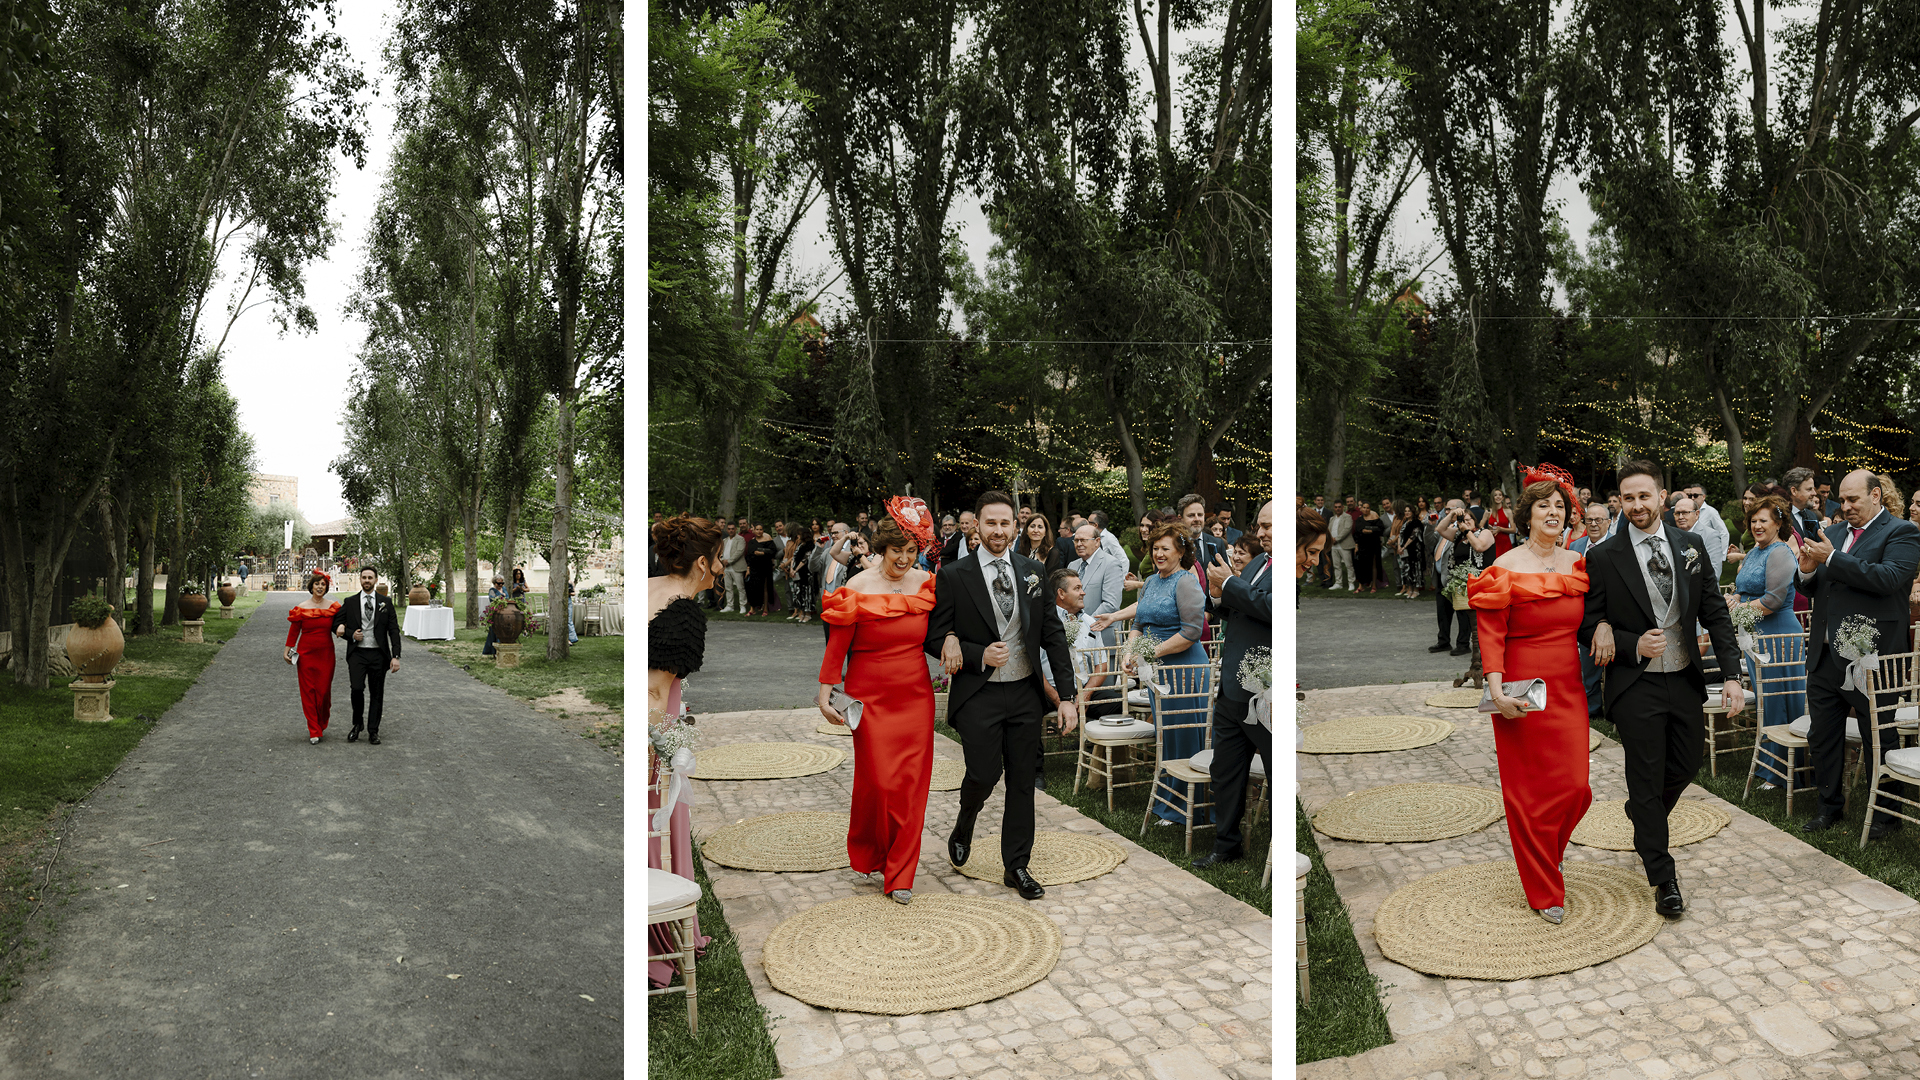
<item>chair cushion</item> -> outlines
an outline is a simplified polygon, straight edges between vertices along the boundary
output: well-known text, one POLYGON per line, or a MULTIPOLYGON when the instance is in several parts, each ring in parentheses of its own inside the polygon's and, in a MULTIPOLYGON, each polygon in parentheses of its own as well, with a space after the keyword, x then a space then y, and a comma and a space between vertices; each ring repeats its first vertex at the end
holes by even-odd
POLYGON ((1296 851, 1296 878, 1304 878, 1311 872, 1311 861, 1309 857, 1296 851))
POLYGON ((1920 707, 1912 706, 1898 708, 1895 713, 1895 720, 1898 727, 1905 729, 1920 727, 1920 707))
POLYGON ((1097 721, 1085 723, 1081 727, 1089 742, 1104 743, 1132 742, 1150 738, 1155 730, 1151 722, 1135 719, 1122 724, 1112 725, 1097 721))
MULTIPOLYGON (((1811 720, 1810 715, 1804 714, 1787 726, 1790 732, 1803 738, 1810 737, 1811 720)), ((1853 716, 1848 716, 1846 723, 1846 740, 1853 742, 1860 742, 1862 738, 1858 718, 1853 716)))
POLYGON ((1889 769, 1903 776, 1920 781, 1920 748, 1904 748, 1889 751, 1886 755, 1885 762, 1889 769))
MULTIPOLYGON (((1214 748, 1207 748, 1195 754, 1189 759, 1195 768, 1202 770, 1210 770, 1214 755, 1214 748)), ((1251 776, 1264 779, 1266 775, 1263 760, 1256 754, 1251 760, 1250 769, 1251 776)))
POLYGON ((1127 692, 1127 703, 1135 706, 1151 706, 1151 692, 1144 688, 1127 692))
POLYGON ((1189 783, 1211 783, 1211 776, 1207 769, 1195 767, 1191 759, 1175 759, 1162 762, 1162 767, 1168 774, 1176 779, 1189 783))
POLYGON ((673 873, 655 868, 648 868, 647 893, 649 915, 676 910, 698 901, 702 893, 696 882, 673 873))

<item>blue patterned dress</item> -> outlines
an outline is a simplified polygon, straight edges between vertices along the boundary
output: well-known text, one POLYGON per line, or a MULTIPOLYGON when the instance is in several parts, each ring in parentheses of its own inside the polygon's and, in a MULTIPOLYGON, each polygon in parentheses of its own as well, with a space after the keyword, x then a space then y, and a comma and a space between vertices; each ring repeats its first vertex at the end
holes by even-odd
MULTIPOLYGON (((1801 639, 1802 629, 1792 609, 1792 575, 1798 561, 1789 544, 1778 541, 1750 553, 1744 560, 1734 582, 1739 601, 1750 602, 1772 593, 1770 601, 1778 607, 1760 621, 1755 631, 1756 636, 1791 635, 1801 639)), ((1789 689, 1793 693, 1776 698, 1764 699, 1764 726, 1787 725, 1805 712, 1805 648, 1803 639, 1788 643, 1785 655, 1769 655, 1768 675, 1776 680, 1781 673, 1778 665, 1793 664, 1801 675, 1788 682, 1765 687, 1770 690, 1789 689)), ((1754 657, 1750 652, 1744 659, 1756 696, 1763 689, 1754 657)), ((1755 775, 1756 782, 1781 784, 1782 779, 1763 763, 1755 775)), ((1785 750, 1769 740, 1766 749, 1777 758, 1785 758, 1785 750)))
MULTIPOLYGON (((1191 588, 1199 589, 1199 581, 1192 570, 1182 570, 1167 578, 1151 571, 1145 579, 1136 606, 1135 625, 1158 643, 1180 633, 1194 643, 1186 651, 1159 657, 1158 665, 1206 665, 1209 661, 1205 650, 1198 642, 1205 614, 1193 609, 1183 621, 1178 597, 1183 579, 1191 583, 1191 588)), ((1199 727, 1166 732, 1161 735, 1161 756, 1167 760, 1189 758, 1204 748, 1205 732, 1199 727)), ((1210 672, 1202 669, 1197 678, 1171 688, 1180 694, 1211 694, 1210 672)), ((1195 714, 1181 712, 1199 699, 1181 697, 1174 699, 1172 724, 1194 723, 1195 714)), ((1164 821, 1183 825, 1186 816, 1164 805, 1156 804, 1153 813, 1164 821)), ((1187 785, 1183 781, 1163 779, 1173 790, 1184 793, 1187 785)), ((1160 722, 1160 704, 1156 696, 1154 710, 1156 728, 1160 722)))

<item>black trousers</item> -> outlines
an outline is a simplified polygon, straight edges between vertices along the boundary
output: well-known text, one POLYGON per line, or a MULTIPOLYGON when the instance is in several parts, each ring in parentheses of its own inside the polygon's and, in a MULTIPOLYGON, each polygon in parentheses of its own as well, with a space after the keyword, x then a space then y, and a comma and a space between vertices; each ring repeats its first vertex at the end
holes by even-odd
POLYGON ((378 735, 381 721, 385 678, 388 673, 389 656, 383 651, 349 647, 347 659, 352 713, 352 728, 358 730, 364 726, 369 733, 378 735), (367 691, 370 691, 370 702, 366 701, 367 691))
POLYGON ((1244 852, 1244 840, 1240 827, 1250 780, 1250 765, 1257 754, 1270 778, 1273 772, 1272 732, 1263 726, 1244 722, 1252 702, 1235 700, 1222 693, 1215 703, 1213 726, 1214 756, 1211 769, 1215 822, 1214 853, 1228 857, 1240 857, 1244 852))
MULTIPOLYGON (((1857 711, 1863 742, 1863 760, 1871 764, 1884 758, 1885 752, 1898 746, 1880 746, 1871 722, 1870 705, 1861 690, 1842 691, 1847 661, 1829 646, 1808 677, 1807 702, 1811 723, 1808 739, 1819 797, 1818 812, 1837 818, 1845 814, 1846 798, 1844 779, 1846 747, 1846 719, 1849 709, 1857 711)), ((1898 805, 1882 795, 1890 786, 1894 793, 1906 795, 1907 787, 1884 779, 1875 799, 1873 821, 1878 824, 1894 820, 1886 811, 1898 809, 1898 805)))
POLYGON ((1436 612, 1438 624, 1438 643, 1448 644, 1450 627, 1457 614, 1459 624, 1457 634, 1456 647, 1465 647, 1468 643, 1474 625, 1475 615, 1471 608, 1457 613, 1453 608, 1451 598, 1443 593, 1436 593, 1436 612))
POLYGON ((1703 759, 1705 731, 1702 696, 1681 672, 1644 672, 1618 696, 1607 711, 1624 745, 1628 795, 1626 812, 1633 825, 1635 849, 1643 861, 1649 884, 1657 885, 1676 878, 1674 861, 1669 851, 1668 816, 1698 772, 1703 759))
POLYGON ((1007 783, 1001 834, 1002 865, 1009 871, 1028 866, 1034 835, 1034 777, 1041 751, 1041 719, 1047 706, 1038 675, 1018 682, 986 683, 948 721, 962 736, 966 770, 960 791, 960 815, 963 822, 972 822, 1004 772, 1007 783))

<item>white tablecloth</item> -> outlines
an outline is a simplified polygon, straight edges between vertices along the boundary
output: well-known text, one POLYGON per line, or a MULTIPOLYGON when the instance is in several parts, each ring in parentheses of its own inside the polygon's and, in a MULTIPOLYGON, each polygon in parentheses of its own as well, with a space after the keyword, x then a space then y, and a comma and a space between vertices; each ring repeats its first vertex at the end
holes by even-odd
POLYGON ((451 608, 420 605, 409 605, 406 610, 403 629, 404 636, 422 640, 450 640, 455 638, 454 612, 451 608))
MULTIPOLYGON (((624 611, 624 603, 617 601, 605 601, 600 604, 601 618, 600 635, 623 635, 624 611)), ((572 605, 573 622, 576 633, 585 634, 586 602, 576 601, 572 605)))

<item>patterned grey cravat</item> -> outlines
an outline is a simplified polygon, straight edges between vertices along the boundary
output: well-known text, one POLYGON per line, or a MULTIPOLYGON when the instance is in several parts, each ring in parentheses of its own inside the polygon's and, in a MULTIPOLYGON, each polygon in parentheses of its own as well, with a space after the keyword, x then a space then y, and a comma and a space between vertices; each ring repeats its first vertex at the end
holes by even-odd
POLYGON ((1644 542, 1649 546, 1650 554, 1648 566, 1651 577, 1660 591, 1663 602, 1671 602, 1673 594, 1673 578, 1671 568, 1665 558, 1657 537, 1650 537, 1644 542))
POLYGON ((994 564, 997 568, 997 575, 994 585, 994 590, 1000 611, 1003 617, 1011 618, 1014 610, 1014 600, 1011 576, 1005 559, 994 559, 994 564))
POLYGON ((362 641, 363 645, 371 641, 374 604, 372 594, 363 594, 363 625, 364 635, 362 641))

